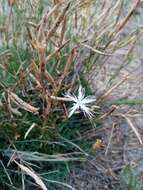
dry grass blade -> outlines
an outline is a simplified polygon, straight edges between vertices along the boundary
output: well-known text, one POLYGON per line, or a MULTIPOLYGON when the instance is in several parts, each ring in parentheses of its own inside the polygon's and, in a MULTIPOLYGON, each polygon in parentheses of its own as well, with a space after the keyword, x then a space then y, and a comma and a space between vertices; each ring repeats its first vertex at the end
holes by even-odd
POLYGON ((39 24, 38 25, 38 29, 39 27, 38 31, 38 35, 36 36, 38 36, 38 40, 40 40, 41 35, 43 32, 43 28, 47 28, 43 25, 47 24, 47 22, 51 15, 58 10, 61 4, 62 3, 57 3, 53 8, 53 9, 48 12, 48 10, 46 13, 43 17, 39 24))
POLYGON ((107 113, 103 114, 100 118, 99 116, 99 120, 100 120, 107 117, 113 113, 118 107, 116 105, 112 105, 111 110, 110 109, 107 113))
POLYGON ((136 1, 132 8, 127 15, 119 25, 117 28, 117 31, 115 32, 119 32, 123 27, 124 29, 124 27, 130 18, 133 14, 136 9, 139 5, 141 1, 142 0, 136 0, 136 1))
POLYGON ((105 155, 106 157, 108 155, 108 151, 110 147, 111 142, 113 137, 113 133, 116 126, 116 124, 114 122, 112 128, 111 132, 108 143, 106 148, 105 155))
POLYGON ((63 42, 64 37, 66 29, 66 17, 64 17, 64 19, 61 31, 60 41, 59 44, 61 45, 63 42))
POLYGON ((42 88, 41 84, 40 83, 33 74, 29 72, 29 75, 32 80, 36 83, 38 87, 42 88))
POLYGON ((21 164, 20 165, 17 161, 13 161, 19 166, 20 169, 28 175, 32 177, 35 181, 42 189, 43 190, 48 190, 44 183, 43 182, 38 175, 36 175, 34 171, 33 171, 27 167, 21 164))
POLYGON ((59 52, 60 52, 60 51, 64 46, 65 48, 65 45, 71 40, 67 40, 67 41, 63 43, 65 44, 63 44, 53 52, 49 55, 48 56, 46 59, 46 63, 47 62, 55 55, 59 52))
POLYGON ((20 98, 14 93, 9 91, 7 91, 8 93, 8 95, 11 101, 18 105, 19 107, 29 112, 36 113, 38 113, 39 108, 37 108, 27 103, 20 98))
POLYGON ((131 54, 135 48, 138 41, 141 40, 142 40, 143 35, 143 31, 141 31, 143 30, 139 31, 137 35, 133 36, 131 39, 131 46, 128 51, 127 54, 128 58, 130 54, 131 56, 131 54))
POLYGON ((62 21, 63 21, 66 13, 70 5, 70 2, 59 15, 55 22, 53 26, 49 31, 47 35, 46 41, 47 41, 54 35, 62 21))
POLYGON ((5 30, 8 34, 12 20, 13 14, 13 8, 12 10, 13 6, 12 0, 10 1, 9 2, 10 10, 6 21, 5 28, 7 30, 5 30))
POLYGON ((56 83, 54 79, 51 75, 47 70, 45 70, 44 75, 47 80, 52 84, 53 88, 56 88, 56 83))
POLYGON ((101 97, 98 101, 98 103, 102 101, 100 100, 102 100, 108 96, 111 92, 117 88, 128 79, 128 75, 126 76, 124 77, 126 78, 124 78, 116 84, 111 88, 102 96, 101 97))
POLYGON ((138 139, 141 145, 142 143, 143 145, 143 142, 139 133, 135 127, 132 122, 129 118, 122 114, 121 115, 122 117, 126 119, 127 122, 134 132, 138 139))
POLYGON ((37 74, 39 74, 38 78, 39 76, 39 81, 42 85, 42 80, 43 76, 50 82, 54 89, 56 86, 56 84, 53 77, 51 75, 46 69, 46 59, 45 50, 46 52, 45 47, 41 47, 38 49, 39 59, 39 65, 40 65, 39 69, 39 73, 37 74))
POLYGON ((85 44, 80 44, 83 46, 91 50, 92 51, 101 55, 106 55, 107 56, 112 55, 105 52, 103 52, 94 48, 90 46, 85 44))
POLYGON ((42 48, 41 46, 38 50, 39 58, 39 64, 40 66, 39 67, 40 73, 45 73, 46 68, 45 67, 46 63, 45 54, 45 49, 46 49, 44 45, 42 48))
POLYGON ((68 74, 69 69, 77 53, 76 49, 77 51, 77 48, 73 48, 67 60, 67 62, 65 66, 63 74, 65 78, 68 74))
POLYGON ((37 125, 35 124, 34 122, 26 132, 24 136, 24 139, 26 139, 31 130, 37 125))
POLYGON ((58 86, 54 93, 51 95, 55 96, 60 89, 61 87, 62 82, 65 78, 66 77, 68 76, 70 67, 71 67, 72 62, 73 63, 75 56, 76 58, 77 53, 77 49, 75 46, 75 49, 74 47, 68 57, 67 61, 65 65, 63 73, 60 78, 58 82, 59 85, 58 86))

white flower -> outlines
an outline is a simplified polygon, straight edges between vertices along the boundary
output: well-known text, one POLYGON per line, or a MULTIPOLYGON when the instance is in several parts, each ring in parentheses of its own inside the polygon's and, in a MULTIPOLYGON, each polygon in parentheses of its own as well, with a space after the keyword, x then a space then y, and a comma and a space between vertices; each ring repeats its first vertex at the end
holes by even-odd
POLYGON ((70 117, 75 113, 78 111, 82 111, 84 114, 84 115, 89 117, 90 118, 94 116, 93 114, 94 114, 93 110, 90 107, 91 103, 95 102, 96 100, 93 96, 89 96, 85 97, 85 89, 80 86, 78 90, 78 95, 76 96, 75 94, 67 93, 64 95, 66 101, 70 101, 73 102, 73 106, 69 109, 69 116, 67 117, 70 117))

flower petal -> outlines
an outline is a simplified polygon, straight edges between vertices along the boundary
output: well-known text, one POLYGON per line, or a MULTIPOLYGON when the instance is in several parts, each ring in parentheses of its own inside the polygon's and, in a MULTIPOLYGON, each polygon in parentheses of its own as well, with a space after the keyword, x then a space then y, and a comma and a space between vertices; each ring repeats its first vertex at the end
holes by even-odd
POLYGON ((77 97, 76 96, 69 93, 66 93, 64 96, 64 97, 69 99, 70 101, 77 102, 77 97))
POLYGON ((88 104, 96 101, 96 99, 92 97, 91 98, 89 97, 85 97, 82 101, 83 104, 88 104))
POLYGON ((69 109, 69 113, 68 117, 70 118, 79 107, 78 104, 74 104, 74 106, 73 106, 69 109))
POLYGON ((92 113, 94 113, 91 109, 83 104, 81 106, 80 104, 80 109, 83 111, 84 115, 90 117, 91 118, 95 115, 92 113))
POLYGON ((80 101, 84 98, 85 94, 85 90, 86 89, 82 88, 81 84, 78 91, 78 100, 80 100, 80 101))

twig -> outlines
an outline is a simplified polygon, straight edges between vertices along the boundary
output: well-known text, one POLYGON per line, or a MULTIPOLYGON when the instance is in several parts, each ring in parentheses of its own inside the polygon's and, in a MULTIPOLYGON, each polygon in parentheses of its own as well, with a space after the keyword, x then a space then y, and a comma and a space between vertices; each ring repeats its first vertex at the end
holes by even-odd
POLYGON ((98 120, 100 120, 112 114, 118 107, 115 105, 114 104, 111 108, 111 110, 101 116, 98 120))
POLYGON ((69 9, 70 3, 67 3, 69 4, 65 7, 56 20, 53 26, 49 31, 47 35, 46 40, 47 41, 54 35, 57 30, 59 26, 63 20, 68 9, 69 9))
POLYGON ((136 0, 136 2, 133 6, 132 8, 127 15, 123 20, 118 26, 116 32, 118 33, 126 24, 130 18, 133 14, 136 9, 139 5, 141 1, 142 0, 136 0))
POLYGON ((109 139, 109 141, 106 148, 105 155, 106 156, 107 156, 108 152, 111 142, 113 135, 114 127, 115 129, 116 125, 114 122, 112 128, 111 133, 109 139))
POLYGON ((86 44, 80 44, 83 46, 89 49, 94 52, 99 54, 102 55, 110 56, 111 54, 104 52, 103 52, 92 47, 86 44))
POLYGON ((117 88, 123 83, 127 80, 129 75, 126 75, 125 78, 124 78, 112 87, 103 95, 101 97, 97 102, 98 104, 100 102, 108 96, 111 92, 117 88))
POLYGON ((135 134, 137 137, 141 145, 143 145, 143 142, 139 133, 135 127, 132 122, 126 115, 122 114, 119 114, 124 118, 125 118, 127 122, 132 129, 135 134))

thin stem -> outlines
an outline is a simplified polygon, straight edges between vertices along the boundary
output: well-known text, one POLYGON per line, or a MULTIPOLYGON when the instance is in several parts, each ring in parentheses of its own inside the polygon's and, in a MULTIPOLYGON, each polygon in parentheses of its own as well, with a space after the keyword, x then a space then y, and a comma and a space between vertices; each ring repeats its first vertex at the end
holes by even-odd
POLYGON ((51 99, 61 101, 66 101, 70 102, 72 101, 68 98, 60 97, 50 96, 51 99))

